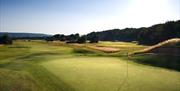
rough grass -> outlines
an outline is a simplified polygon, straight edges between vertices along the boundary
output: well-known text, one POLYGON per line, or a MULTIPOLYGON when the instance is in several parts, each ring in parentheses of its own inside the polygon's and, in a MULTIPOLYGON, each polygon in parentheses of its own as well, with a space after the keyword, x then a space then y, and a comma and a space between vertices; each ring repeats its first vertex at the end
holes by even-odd
MULTIPOLYGON (((76 43, 72 44, 67 44, 71 47, 76 48, 83 48, 92 50, 97 52, 101 52, 101 55, 103 51, 104 54, 107 53, 109 54, 105 56, 113 55, 115 54, 115 55, 117 54, 121 56, 127 55, 128 53, 136 51, 141 50, 147 47, 147 46, 138 45, 134 43, 126 42, 114 42, 102 41, 98 42, 100 43, 95 43, 91 44, 93 43, 79 44, 76 43)), ((58 43, 57 41, 56 43, 58 43)), ((61 43, 60 41, 59 43, 61 43)))
POLYGON ((132 60, 138 63, 149 65, 154 66, 166 68, 174 70, 180 71, 180 56, 165 55, 160 55, 156 54, 158 55, 152 54, 142 54, 140 55, 136 55, 131 57, 132 60))
POLYGON ((143 64, 155 66, 171 69, 175 70, 180 71, 180 49, 179 45, 180 41, 180 38, 173 38, 175 39, 170 39, 155 45, 144 49, 142 50, 130 53, 130 54, 135 62, 141 63, 143 64))
POLYGON ((103 41, 99 42, 100 43, 96 44, 97 46, 106 47, 118 48, 119 49, 118 53, 121 55, 127 55, 129 53, 136 51, 141 50, 145 48, 147 48, 147 46, 137 45, 139 44, 128 42, 101 42, 103 41))
POLYGON ((170 39, 163 42, 157 44, 153 46, 151 46, 142 50, 131 53, 133 54, 137 54, 150 53, 166 54, 171 55, 169 54, 176 55, 177 53, 177 56, 180 52, 180 47, 179 46, 180 42, 180 38, 173 38, 175 39, 170 39), (166 50, 168 51, 165 51, 166 50))

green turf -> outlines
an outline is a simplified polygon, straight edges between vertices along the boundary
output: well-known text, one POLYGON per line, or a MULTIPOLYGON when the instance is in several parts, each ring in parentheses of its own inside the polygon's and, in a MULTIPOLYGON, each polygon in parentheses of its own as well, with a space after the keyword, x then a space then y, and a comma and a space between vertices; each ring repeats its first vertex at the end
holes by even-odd
MULTIPOLYGON (((58 42, 47 42, 39 40, 34 41, 16 40, 13 45, 6 45, 0 46, 0 91, 180 91, 180 72, 162 68, 149 66, 136 63, 129 60, 126 55, 121 55, 135 50, 144 48, 146 46, 140 46, 132 43, 116 42, 101 42, 95 45, 101 45, 113 47, 117 47, 123 50, 125 50, 118 53, 105 53, 83 47, 76 47, 58 42), (128 45, 125 47, 119 45, 121 45, 128 45)), ((90 43, 86 46, 91 45, 90 43)))
POLYGON ((127 66, 126 60, 121 59, 117 58, 105 57, 83 57, 75 58, 77 57, 73 57, 71 58, 67 58, 57 59, 55 60, 42 63, 43 66, 53 73, 58 77, 62 79, 77 91, 118 91, 119 88, 120 90, 121 91, 176 91, 180 90, 180 86, 179 88, 180 82, 180 78, 179 80, 180 73, 162 69, 160 68, 155 68, 142 65, 136 65, 130 61, 127 66))

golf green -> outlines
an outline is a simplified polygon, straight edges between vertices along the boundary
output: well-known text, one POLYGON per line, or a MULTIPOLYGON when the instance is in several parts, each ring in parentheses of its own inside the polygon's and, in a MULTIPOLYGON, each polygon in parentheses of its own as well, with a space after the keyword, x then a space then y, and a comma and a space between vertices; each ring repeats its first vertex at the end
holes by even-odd
POLYGON ((86 57, 81 56, 77 57, 73 57, 57 59, 45 62, 42 63, 42 67, 43 66, 49 71, 77 91, 179 91, 180 89, 180 73, 175 71, 172 71, 156 67, 147 66, 134 63, 123 59, 110 57, 86 57))

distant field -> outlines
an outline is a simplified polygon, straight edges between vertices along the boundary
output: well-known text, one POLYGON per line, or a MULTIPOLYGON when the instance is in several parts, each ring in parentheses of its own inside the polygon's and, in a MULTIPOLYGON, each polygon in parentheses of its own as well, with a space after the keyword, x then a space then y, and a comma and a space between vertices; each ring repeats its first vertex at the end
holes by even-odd
POLYGON ((150 66, 136 63, 131 58, 129 59, 126 54, 129 52, 131 52, 146 48, 146 46, 138 45, 133 43, 117 42, 101 42, 97 44, 73 45, 70 44, 68 45, 61 42, 47 42, 39 40, 40 41, 34 41, 16 40, 13 45, 1 45, 0 48, 0 91, 180 91, 180 71, 171 70, 164 68, 150 66), (108 53, 98 50, 89 48, 89 46, 107 47, 118 48, 120 51, 113 53, 108 53))

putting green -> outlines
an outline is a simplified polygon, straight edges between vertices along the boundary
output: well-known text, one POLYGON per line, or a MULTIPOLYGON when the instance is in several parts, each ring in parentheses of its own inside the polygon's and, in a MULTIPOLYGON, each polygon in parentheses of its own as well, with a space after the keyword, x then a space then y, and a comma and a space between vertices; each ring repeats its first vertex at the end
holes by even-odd
POLYGON ((61 58, 54 60, 41 63, 41 65, 58 77, 60 79, 77 91, 180 91, 180 73, 175 71, 166 70, 161 68, 146 66, 142 65, 138 65, 134 63, 130 62, 129 61, 127 66, 127 61, 119 58, 107 57, 82 57, 81 56, 77 57, 61 58))

